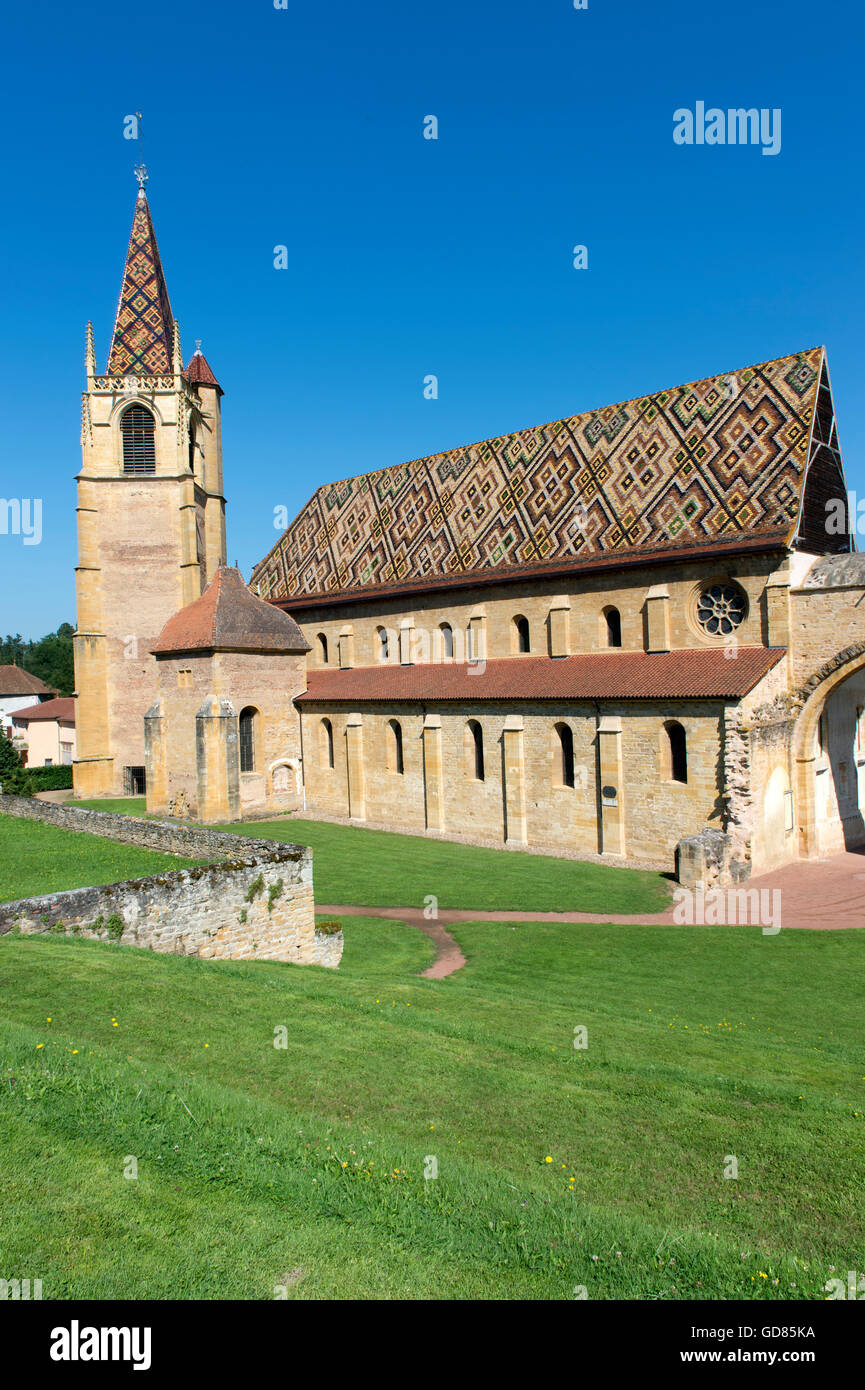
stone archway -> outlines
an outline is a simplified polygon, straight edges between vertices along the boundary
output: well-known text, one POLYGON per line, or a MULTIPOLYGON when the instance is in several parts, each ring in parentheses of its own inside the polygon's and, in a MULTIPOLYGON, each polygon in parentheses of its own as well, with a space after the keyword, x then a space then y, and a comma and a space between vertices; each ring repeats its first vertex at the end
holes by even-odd
MULTIPOLYGON (((845 829, 844 805, 851 806, 862 805, 860 789, 865 786, 865 779, 858 770, 851 740, 849 767, 844 757, 834 757, 831 749, 819 749, 820 720, 834 694, 860 672, 865 672, 865 641, 843 650, 819 668, 797 692, 801 707, 794 731, 792 748, 799 832, 798 857, 812 858, 823 852, 834 852, 848 847, 847 838, 855 839, 857 814, 853 812, 846 818, 852 822, 849 832, 845 829), (840 841, 834 845, 823 833, 827 804, 833 794, 839 806, 840 841)), ((861 838, 865 841, 865 821, 861 838)))

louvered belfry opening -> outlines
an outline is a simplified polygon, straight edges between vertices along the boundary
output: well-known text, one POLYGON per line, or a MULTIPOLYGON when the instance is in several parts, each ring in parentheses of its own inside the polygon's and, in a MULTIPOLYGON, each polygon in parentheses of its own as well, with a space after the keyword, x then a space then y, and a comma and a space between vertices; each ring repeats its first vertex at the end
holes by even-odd
POLYGON ((155 431, 153 417, 147 409, 139 405, 134 405, 122 415, 121 428, 124 474, 155 474, 155 431))

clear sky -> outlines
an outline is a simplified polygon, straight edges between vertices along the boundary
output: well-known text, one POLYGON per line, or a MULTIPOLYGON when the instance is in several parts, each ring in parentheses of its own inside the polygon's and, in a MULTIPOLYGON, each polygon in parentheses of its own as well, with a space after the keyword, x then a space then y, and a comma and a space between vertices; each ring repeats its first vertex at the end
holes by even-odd
POLYGON ((849 486, 865 497, 863 191, 865 24, 861 3, 737 0, 722 4, 590 0, 582 11, 569 0, 437 0, 436 4, 250 0, 187 5, 155 0, 149 4, 20 4, 5 11, 0 101, 4 132, 2 376, 5 391, 0 496, 43 499, 42 543, 0 533, 0 629, 35 637, 74 617, 75 514, 85 323, 93 319, 99 370, 104 370, 133 210, 138 146, 123 138, 124 116, 141 109, 151 211, 186 360, 197 338, 222 385, 229 558, 248 573, 275 541, 274 507, 295 514, 319 484, 821 344, 827 346, 849 486), (673 143, 674 110, 705 107, 781 110, 781 148, 673 143), (423 139, 425 116, 438 117, 438 140, 423 139), (439 399, 423 398, 426 375, 438 376, 439 399), (288 269, 274 269, 274 246, 288 246, 288 269), (573 268, 576 244, 588 247, 588 269, 573 268))

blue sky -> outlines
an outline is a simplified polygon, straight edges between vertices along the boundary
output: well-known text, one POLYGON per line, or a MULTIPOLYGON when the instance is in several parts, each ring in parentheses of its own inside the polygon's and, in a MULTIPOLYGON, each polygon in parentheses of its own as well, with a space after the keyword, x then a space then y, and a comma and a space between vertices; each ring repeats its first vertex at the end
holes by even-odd
POLYGON ((124 116, 141 109, 150 204, 185 358, 198 338, 222 385, 229 555, 247 574, 275 541, 274 506, 297 512, 318 484, 823 343, 827 346, 849 484, 865 497, 863 198, 863 10, 856 4, 740 1, 714 6, 596 0, 576 11, 571 0, 440 0, 434 5, 288 2, 284 11, 265 0, 187 6, 158 2, 140 6, 47 4, 7 10, 0 103, 4 131, 2 380, 7 388, 0 495, 43 498, 42 544, 0 534, 0 629, 35 637, 74 617, 75 501, 85 322, 93 319, 99 369, 104 369, 134 204, 137 145, 123 139, 124 116), (781 153, 765 157, 758 146, 674 145, 673 111, 705 106, 781 108, 781 153), (273 269, 273 247, 288 246, 289 269, 273 269), (573 269, 574 245, 588 246, 588 270, 573 269), (423 139, 423 118, 438 117, 439 139, 423 139), (423 398, 426 375, 438 376, 439 399, 423 398))

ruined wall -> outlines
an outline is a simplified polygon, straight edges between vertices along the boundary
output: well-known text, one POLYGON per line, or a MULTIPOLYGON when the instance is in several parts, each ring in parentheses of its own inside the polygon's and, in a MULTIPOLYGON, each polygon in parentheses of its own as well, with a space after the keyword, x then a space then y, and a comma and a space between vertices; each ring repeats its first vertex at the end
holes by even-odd
POLYGON ((337 965, 342 940, 322 942, 315 933, 311 850, 305 847, 135 819, 10 796, 0 796, 0 812, 188 857, 219 858, 218 862, 102 886, 85 888, 0 904, 0 932, 67 932, 209 959, 263 959, 337 965))

